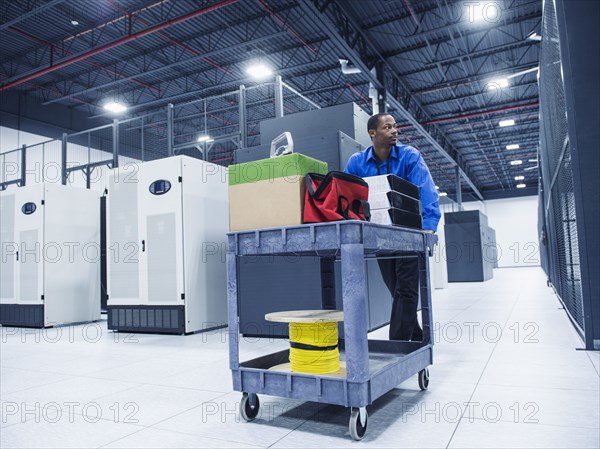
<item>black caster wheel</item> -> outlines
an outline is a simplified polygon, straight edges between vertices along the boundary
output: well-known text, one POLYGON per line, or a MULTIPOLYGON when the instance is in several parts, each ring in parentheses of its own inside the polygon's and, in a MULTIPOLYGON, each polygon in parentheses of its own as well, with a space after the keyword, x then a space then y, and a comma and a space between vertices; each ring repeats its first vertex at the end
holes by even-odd
POLYGON ((368 415, 366 410, 363 406, 361 414, 361 409, 352 408, 349 422, 349 431, 352 438, 357 441, 362 439, 366 433, 367 429, 368 419, 368 415))
POLYGON ((425 368, 418 372, 418 383, 421 390, 427 390, 429 383, 429 373, 428 368, 425 368))
POLYGON ((240 404, 240 416, 246 421, 251 421, 257 417, 260 407, 260 402, 258 396, 254 394, 243 393, 243 395, 240 404))

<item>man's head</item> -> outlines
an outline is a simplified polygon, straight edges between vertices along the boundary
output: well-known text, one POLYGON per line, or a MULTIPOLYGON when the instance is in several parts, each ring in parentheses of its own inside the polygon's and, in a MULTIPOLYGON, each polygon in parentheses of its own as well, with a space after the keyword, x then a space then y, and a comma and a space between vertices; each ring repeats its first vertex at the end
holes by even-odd
POLYGON ((397 134, 396 124, 394 118, 388 114, 383 113, 379 114, 376 114, 370 117, 367 124, 369 135, 375 147, 390 147, 396 144, 397 134))

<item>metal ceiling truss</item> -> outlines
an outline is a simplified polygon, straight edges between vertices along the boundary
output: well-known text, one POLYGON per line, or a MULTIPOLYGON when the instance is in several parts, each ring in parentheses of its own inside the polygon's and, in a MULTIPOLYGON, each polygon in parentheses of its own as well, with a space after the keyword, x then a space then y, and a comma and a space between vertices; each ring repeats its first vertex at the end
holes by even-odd
POLYGON ((469 169, 461 163, 459 153, 451 144, 440 129, 434 125, 424 127, 419 123, 430 118, 417 100, 410 93, 402 81, 390 68, 373 43, 369 41, 351 17, 347 15, 346 9, 335 0, 330 1, 318 0, 299 0, 299 5, 319 27, 321 31, 329 35, 342 52, 355 64, 379 91, 381 96, 396 110, 421 133, 425 136, 432 146, 453 164, 459 167, 459 173, 479 198, 484 199, 477 186, 467 173, 469 169), (371 73, 371 69, 377 66, 378 75, 371 73))
MULTIPOLYGON (((287 35, 287 32, 277 32, 261 37, 255 37, 256 31, 260 30, 260 24, 269 15, 262 13, 241 19, 231 23, 225 33, 222 26, 216 26, 204 31, 192 34, 185 39, 177 43, 188 46, 193 43, 200 46, 201 54, 195 51, 196 55, 182 60, 183 52, 176 54, 162 53, 171 60, 157 65, 153 68, 157 51, 163 51, 174 47, 171 43, 158 47, 154 47, 138 54, 130 60, 135 61, 141 59, 141 69, 133 75, 127 76, 122 74, 120 78, 101 85, 94 83, 89 86, 84 86, 84 91, 65 94, 64 99, 71 98, 78 95, 118 85, 141 76, 145 77, 158 74, 164 70, 171 69, 217 56, 224 52, 238 51, 247 47, 265 44, 269 40, 287 35), (232 45, 228 43, 223 48, 216 48, 226 34, 229 42, 233 36, 243 41, 238 44, 232 45), (195 42, 201 36, 205 42, 195 42)), ((86 71, 73 76, 72 78, 87 76, 90 71, 86 71)), ((106 65, 116 65, 122 62, 120 58, 116 58, 112 63, 106 65)), ((277 13, 291 8, 287 6, 276 9, 277 13)), ((46 104, 63 100, 58 98, 44 103, 46 104)))
POLYGON ((105 30, 103 27, 99 32, 100 37, 94 38, 94 33, 91 33, 91 46, 86 50, 80 49, 75 53, 57 62, 53 61, 46 67, 42 69, 36 68, 20 74, 16 77, 11 77, 3 82, 0 86, 0 91, 13 87, 38 77, 55 71, 59 69, 101 53, 109 49, 114 48, 137 39, 147 36, 172 26, 232 4, 239 0, 221 0, 220 2, 179 16, 175 18, 150 26, 135 32, 130 28, 125 31, 122 36, 115 39, 113 38, 103 43, 101 38, 105 30))

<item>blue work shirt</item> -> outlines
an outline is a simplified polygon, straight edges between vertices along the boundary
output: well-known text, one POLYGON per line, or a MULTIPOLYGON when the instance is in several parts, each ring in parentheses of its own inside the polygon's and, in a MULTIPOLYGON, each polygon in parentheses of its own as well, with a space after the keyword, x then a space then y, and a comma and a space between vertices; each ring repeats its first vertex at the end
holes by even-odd
POLYGON ((372 146, 352 155, 346 165, 345 172, 356 176, 365 177, 387 174, 394 174, 418 186, 420 191, 423 221, 423 229, 436 231, 441 215, 439 208, 439 198, 432 178, 428 168, 420 152, 413 147, 406 145, 394 145, 387 160, 382 162, 377 162, 372 146))

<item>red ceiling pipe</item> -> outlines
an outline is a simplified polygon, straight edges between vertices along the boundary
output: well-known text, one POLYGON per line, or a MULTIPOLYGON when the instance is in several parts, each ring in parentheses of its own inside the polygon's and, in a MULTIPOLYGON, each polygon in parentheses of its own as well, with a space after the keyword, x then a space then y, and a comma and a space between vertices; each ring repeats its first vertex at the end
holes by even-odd
MULTIPOLYGON (((54 53, 55 45, 48 42, 42 40, 34 36, 22 31, 12 27, 8 27, 7 30, 23 36, 34 41, 46 46, 50 49, 50 66, 53 66, 54 53)), ((86 60, 85 63, 98 67, 103 70, 115 75, 120 76, 124 76, 106 67, 92 61, 86 60)), ((159 91, 159 89, 141 82, 135 79, 132 79, 132 82, 136 83, 142 86, 152 90, 159 91)), ((62 50, 63 54, 69 54, 71 53, 63 49, 62 50)))
POLYGON ((300 42, 315 55, 317 54, 317 51, 313 48, 295 31, 289 26, 273 11, 261 0, 256 0, 261 6, 264 9, 274 18, 283 25, 285 29, 291 33, 300 42))
MULTIPOLYGON (((535 102, 522 105, 513 106, 507 107, 491 110, 478 112, 462 115, 451 117, 443 118, 421 123, 421 125, 425 125, 434 124, 463 119, 478 116, 495 113, 502 112, 519 109, 522 109, 539 105, 539 102, 535 102)), ((398 129, 403 129, 410 128, 414 125, 403 125, 396 128, 398 129)))
POLYGON ((161 30, 218 9, 235 3, 239 0, 223 0, 223 1, 207 7, 181 16, 154 26, 109 43, 74 57, 60 62, 56 64, 1 86, 0 91, 8 89, 72 64, 95 55, 137 39, 147 36, 161 30))
MULTIPOLYGON (((197 52, 189 47, 174 39, 165 33, 159 32, 158 34, 174 44, 182 48, 195 56, 200 56, 200 53, 197 52)), ((116 9, 120 11, 125 13, 128 17, 129 23, 129 33, 131 33, 131 29, 132 17, 133 13, 130 13, 126 10, 112 1, 112 0, 107 1, 116 9)), ((233 74, 228 70, 208 58, 202 57, 203 60, 229 75, 233 74)), ((144 25, 148 25, 148 23, 142 19, 138 17, 137 20, 144 25)))

